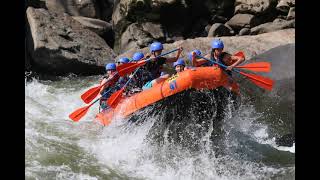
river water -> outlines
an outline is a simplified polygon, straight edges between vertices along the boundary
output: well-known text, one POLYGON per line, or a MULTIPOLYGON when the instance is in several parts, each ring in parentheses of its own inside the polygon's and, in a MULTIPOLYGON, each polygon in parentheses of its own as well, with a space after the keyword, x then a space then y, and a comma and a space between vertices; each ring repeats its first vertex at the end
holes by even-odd
MULTIPOLYGON (((257 112, 254 104, 244 100, 236 113, 227 115, 222 126, 224 132, 222 153, 217 153, 209 143, 205 143, 200 150, 194 152, 176 145, 170 145, 170 141, 161 144, 152 142, 149 137, 155 123, 161 118, 159 114, 155 116, 148 114, 148 108, 139 113, 144 120, 141 124, 131 124, 126 121, 116 121, 108 127, 103 127, 93 121, 95 115, 98 111, 98 103, 91 107, 85 117, 76 123, 68 119, 68 115, 76 109, 85 105, 80 99, 80 95, 86 90, 94 85, 101 76, 82 77, 70 76, 56 81, 34 79, 25 83, 25 173, 26 179, 138 179, 245 179, 295 179, 295 147, 280 147, 275 144, 275 140, 270 133, 268 121, 261 122, 258 119, 266 115, 262 112, 257 112)), ((245 99, 251 95, 245 93, 242 98, 245 99)))

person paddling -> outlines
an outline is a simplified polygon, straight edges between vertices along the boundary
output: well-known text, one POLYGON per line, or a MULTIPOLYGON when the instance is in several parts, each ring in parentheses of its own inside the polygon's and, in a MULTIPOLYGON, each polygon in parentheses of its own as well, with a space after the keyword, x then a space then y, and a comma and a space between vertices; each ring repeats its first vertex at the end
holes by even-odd
POLYGON ((115 86, 120 77, 117 73, 116 75, 116 64, 114 63, 109 63, 105 66, 106 70, 106 74, 102 79, 100 85, 106 83, 105 85, 101 87, 99 94, 103 95, 100 100, 100 108, 103 110, 108 109, 108 104, 107 106, 106 100, 110 97, 112 93, 116 91, 117 89, 115 86), (109 82, 107 83, 105 82, 109 82))
POLYGON ((152 79, 155 79, 159 77, 161 73, 162 67, 164 64, 168 63, 172 63, 176 61, 179 57, 183 49, 182 47, 179 47, 178 53, 177 53, 176 57, 171 57, 167 58, 163 57, 155 58, 154 57, 158 56, 162 53, 163 47, 162 43, 158 42, 153 42, 150 47, 150 49, 151 55, 147 56, 147 58, 153 58, 152 60, 145 65, 146 70, 147 70, 151 73, 152 77, 152 79))
MULTIPOLYGON (((128 86, 127 90, 126 91, 127 95, 129 95, 142 91, 142 86, 147 82, 152 80, 152 76, 150 72, 146 70, 145 66, 140 66, 134 76, 132 72, 129 76, 130 79, 132 76, 132 80, 128 86)), ((132 62, 136 63, 139 61, 144 60, 146 59, 143 53, 141 52, 137 52, 133 54, 131 63, 132 62)))
POLYGON ((190 65, 195 67, 197 66, 193 64, 194 59, 198 59, 198 57, 197 56, 201 55, 201 51, 197 49, 196 49, 192 50, 192 51, 188 53, 188 58, 190 65), (194 57, 193 54, 194 52, 196 55, 194 57))
POLYGON ((125 57, 121 57, 120 59, 119 57, 118 63, 117 61, 118 66, 129 62, 130 61, 129 58, 125 57))
POLYGON ((185 67, 185 63, 184 59, 181 58, 179 59, 175 62, 174 61, 173 67, 175 68, 176 72, 176 74, 180 72, 184 71, 185 67))
MULTIPOLYGON (((153 80, 148 82, 143 86, 143 90, 148 89, 152 87, 156 84, 158 84, 162 82, 170 77, 170 75, 165 73, 166 72, 161 72, 161 76, 153 80)), ((179 58, 176 62, 174 62, 173 66, 175 69, 176 73, 172 75, 176 75, 176 74, 181 72, 185 70, 185 62, 183 58, 179 58)))
MULTIPOLYGON (((224 52, 223 51, 224 47, 224 43, 219 39, 215 39, 217 40, 213 40, 211 44, 211 50, 210 54, 205 55, 204 57, 220 63, 227 66, 226 70, 231 74, 231 72, 232 68, 233 68, 243 62, 244 62, 245 58, 244 57, 234 56, 228 53, 224 52)), ((199 67, 200 66, 210 66, 214 65, 214 63, 201 58, 200 59, 196 59, 197 54, 198 55, 194 50, 192 53, 192 62, 193 66, 199 67)))

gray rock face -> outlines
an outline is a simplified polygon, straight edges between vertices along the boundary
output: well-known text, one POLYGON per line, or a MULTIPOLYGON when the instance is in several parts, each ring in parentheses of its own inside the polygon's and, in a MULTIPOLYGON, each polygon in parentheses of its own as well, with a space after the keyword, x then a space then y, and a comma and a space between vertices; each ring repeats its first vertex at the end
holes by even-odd
POLYGON ((73 18, 84 26, 88 29, 98 34, 98 35, 102 35, 106 32, 112 30, 112 25, 110 23, 97 19, 89 18, 81 16, 75 16, 71 17, 73 18))
POLYGON ((40 71, 44 71, 49 74, 50 73, 62 75, 69 73, 81 74, 85 75, 103 73, 104 69, 104 65, 108 62, 112 62, 115 56, 112 49, 108 47, 104 40, 100 38, 97 34, 87 29, 82 25, 67 14, 59 15, 51 12, 51 13, 44 9, 35 9, 30 6, 27 10, 28 28, 30 33, 27 35, 28 51, 31 55, 32 59, 32 66, 40 71))
POLYGON ((283 12, 288 13, 288 12, 290 8, 291 7, 295 7, 295 0, 279 0, 279 1, 276 7, 277 9, 278 10, 283 12))
POLYGON ((148 22, 140 25, 141 24, 135 23, 131 24, 122 35, 120 40, 120 44, 121 52, 123 52, 132 48, 137 49, 148 46, 151 43, 156 39, 162 39, 164 38, 164 34, 161 25, 148 22))
POLYGON ((258 20, 254 15, 248 14, 237 14, 231 18, 226 24, 230 26, 232 29, 239 30, 246 27, 246 28, 250 28, 255 26, 260 23, 258 21, 258 20))
POLYGON ((99 17, 100 13, 98 8, 96 4, 95 5, 95 0, 69 0, 46 0, 46 6, 50 12, 51 11, 58 13, 68 13, 69 15, 76 16, 82 16, 86 17, 95 18, 99 17))
POLYGON ((295 19, 287 21, 285 20, 280 19, 276 19, 274 22, 270 22, 262 24, 251 29, 251 33, 249 34, 254 35, 264 33, 275 31, 283 29, 294 28, 295 26, 295 19))
MULTIPOLYGON (((145 16, 141 18, 141 21, 145 21, 146 18, 145 18, 150 10, 150 7, 147 7, 146 2, 142 0, 136 0, 138 1, 130 0, 121 0, 123 1, 118 0, 120 1, 115 1, 113 9, 112 18, 112 25, 115 32, 115 41, 114 50, 117 52, 121 52, 125 50, 121 48, 133 47, 135 46, 133 42, 130 41, 128 45, 123 44, 129 41, 129 39, 133 39, 133 37, 130 37, 133 32, 130 30, 134 29, 138 29, 134 24, 131 28, 127 27, 135 21, 136 21, 136 17, 141 16, 144 12, 145 16)), ((136 34, 141 34, 141 32, 137 32, 136 34)), ((156 18, 160 20, 160 16, 156 18)))
POLYGON ((286 19, 289 20, 295 19, 295 7, 291 7, 288 14, 286 19))
POLYGON ((145 22, 147 23, 142 23, 142 30, 148 33, 155 39, 159 39, 164 38, 165 35, 164 34, 161 24, 154 23, 150 22, 145 22))
POLYGON ((249 28, 244 28, 240 30, 239 33, 240 36, 247 35, 249 35, 251 31, 250 30, 249 28))
POLYGON ((295 128, 295 43, 294 42, 278 46, 251 58, 255 61, 267 61, 271 63, 272 69, 270 73, 263 73, 262 75, 270 78, 274 80, 274 84, 273 88, 271 92, 267 92, 262 90, 258 88, 252 83, 248 83, 244 86, 251 91, 252 99, 254 101, 256 112, 262 112, 266 115, 259 119, 259 121, 269 121, 269 131, 271 136, 281 137, 276 139, 277 144, 284 146, 291 146, 294 140, 295 128), (285 134, 290 134, 291 138, 287 139, 285 134), (267 103, 260 103, 262 102, 269 102, 267 103))
POLYGON ((230 30, 230 29, 223 24, 221 23, 216 23, 212 25, 208 33, 208 37, 214 37, 227 36, 231 35, 230 30))
POLYGON ((257 15, 258 14, 263 14, 269 11, 270 9, 275 7, 276 5, 276 0, 236 0, 235 3, 235 14, 241 13, 245 13, 257 15))
POLYGON ((120 40, 130 24, 138 22, 140 24, 147 22, 160 23, 165 31, 166 32, 164 42, 170 42, 174 40, 181 39, 187 36, 191 37, 202 36, 208 36, 204 29, 210 20, 218 22, 225 22, 226 18, 221 17, 227 14, 233 14, 233 6, 234 0, 217 1, 205 0, 200 3, 196 0, 187 1, 173 0, 158 0, 154 1, 134 0, 122 0, 114 2, 114 10, 112 16, 112 22, 115 33, 115 40, 114 50, 117 52, 123 52, 120 46, 120 40), (206 18, 199 18, 200 16, 204 16, 206 13, 206 18), (207 16, 209 12, 210 17, 207 16), (212 14, 215 17, 211 17, 212 14))

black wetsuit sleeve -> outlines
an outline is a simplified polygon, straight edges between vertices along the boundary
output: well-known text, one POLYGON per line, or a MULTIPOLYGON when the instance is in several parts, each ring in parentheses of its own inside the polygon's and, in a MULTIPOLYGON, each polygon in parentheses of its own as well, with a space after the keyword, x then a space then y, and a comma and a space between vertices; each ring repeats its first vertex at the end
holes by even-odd
POLYGON ((158 65, 160 66, 166 63, 166 58, 162 57, 160 57, 157 62, 158 65))

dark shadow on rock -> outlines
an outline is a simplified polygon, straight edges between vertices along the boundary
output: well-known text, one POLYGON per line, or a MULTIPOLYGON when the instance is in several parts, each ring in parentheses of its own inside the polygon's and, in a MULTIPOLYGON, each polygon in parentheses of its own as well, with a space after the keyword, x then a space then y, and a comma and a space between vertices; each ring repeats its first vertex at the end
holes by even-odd
POLYGON ((287 44, 289 45, 280 46, 272 49, 254 57, 246 63, 249 63, 255 61, 264 61, 271 62, 272 67, 270 68, 272 69, 270 73, 260 73, 260 75, 268 77, 274 80, 274 86, 272 92, 266 91, 261 89, 251 82, 242 76, 236 76, 241 80, 237 81, 241 84, 241 88, 244 95, 250 97, 255 107, 256 111, 263 114, 263 116, 257 120, 268 125, 269 135, 273 137, 280 137, 286 134, 295 134, 295 44, 287 44))

